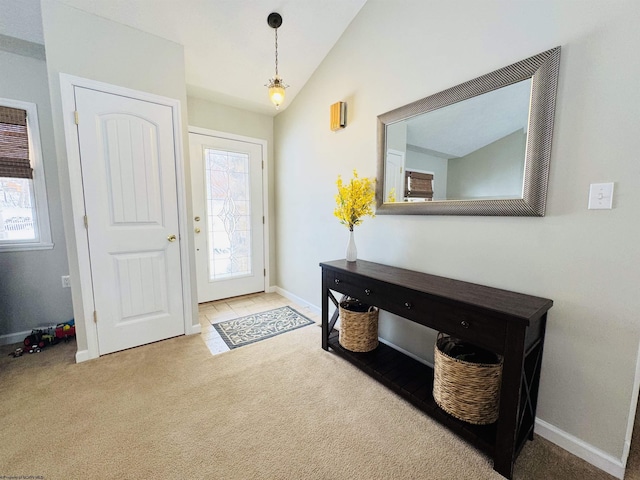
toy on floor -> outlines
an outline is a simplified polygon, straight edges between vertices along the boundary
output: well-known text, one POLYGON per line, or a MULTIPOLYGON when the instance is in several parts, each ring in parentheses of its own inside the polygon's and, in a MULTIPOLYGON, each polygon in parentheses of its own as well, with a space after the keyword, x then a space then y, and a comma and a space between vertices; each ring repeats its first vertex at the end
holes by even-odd
POLYGON ((49 345, 56 344, 62 340, 66 341, 75 336, 75 322, 73 318, 69 321, 50 326, 43 326, 32 329, 31 334, 26 337, 23 342, 28 349, 24 349, 30 353, 39 353, 44 348, 49 345))
POLYGON ((55 329, 55 337, 58 341, 63 339, 67 342, 70 338, 75 336, 75 322, 73 318, 70 321, 63 323, 58 324, 55 329))
POLYGON ((22 356, 22 355, 24 352, 22 348, 18 348, 13 351, 14 352, 9 353, 9 356, 13 356, 14 358, 22 356))
POLYGON ((34 353, 34 350, 38 349, 38 351, 48 345, 53 344, 55 338, 52 334, 50 326, 49 328, 41 328, 33 329, 31 334, 26 337, 23 342, 25 346, 30 348, 29 353, 34 353))

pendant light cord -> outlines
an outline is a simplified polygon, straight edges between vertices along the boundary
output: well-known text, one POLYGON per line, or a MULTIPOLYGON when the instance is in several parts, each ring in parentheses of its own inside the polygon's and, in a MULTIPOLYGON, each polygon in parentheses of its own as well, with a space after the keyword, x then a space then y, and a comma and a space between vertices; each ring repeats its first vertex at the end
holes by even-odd
POLYGON ((278 28, 275 28, 275 72, 276 78, 278 75, 278 28))

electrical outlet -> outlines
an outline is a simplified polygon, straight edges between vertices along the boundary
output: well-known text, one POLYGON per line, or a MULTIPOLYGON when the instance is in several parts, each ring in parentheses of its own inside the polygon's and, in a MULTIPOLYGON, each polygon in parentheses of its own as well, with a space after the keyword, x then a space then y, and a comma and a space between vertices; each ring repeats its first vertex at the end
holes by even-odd
POLYGON ((68 275, 61 277, 62 285, 63 288, 69 288, 71 287, 70 282, 70 276, 68 275))

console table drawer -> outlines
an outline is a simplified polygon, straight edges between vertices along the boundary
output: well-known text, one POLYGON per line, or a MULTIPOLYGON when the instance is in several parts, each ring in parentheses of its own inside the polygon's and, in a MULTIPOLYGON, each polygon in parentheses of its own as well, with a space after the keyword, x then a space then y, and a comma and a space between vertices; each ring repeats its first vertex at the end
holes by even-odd
POLYGON ((485 317, 468 311, 452 313, 451 324, 455 323, 455 331, 451 333, 454 336, 480 346, 485 347, 501 354, 503 353, 505 347, 506 329, 506 322, 485 317))
POLYGON ((420 292, 416 292, 398 287, 392 286, 384 290, 387 297, 375 304, 385 310, 426 326, 489 349, 499 353, 503 351, 506 332, 506 323, 500 320, 461 306, 447 303, 420 292))
POLYGON ((347 273, 329 271, 327 280, 332 290, 356 298, 371 305, 421 324, 433 329, 438 330, 500 353, 503 351, 506 332, 506 326, 505 322, 460 306, 452 305, 435 299, 431 296, 421 292, 414 291, 371 278, 364 278, 347 273))
POLYGON ((420 323, 418 312, 412 308, 412 301, 414 301, 410 296, 406 295, 406 291, 393 285, 370 278, 363 278, 338 272, 330 272, 328 280, 331 289, 358 299, 367 304, 376 306, 381 309, 401 316, 405 316, 410 319, 420 323))
POLYGON ((336 272, 327 272, 328 276, 328 282, 332 290, 360 300, 366 303, 371 303, 371 299, 367 299, 367 292, 371 293, 371 288, 370 281, 360 279, 360 278, 336 272))

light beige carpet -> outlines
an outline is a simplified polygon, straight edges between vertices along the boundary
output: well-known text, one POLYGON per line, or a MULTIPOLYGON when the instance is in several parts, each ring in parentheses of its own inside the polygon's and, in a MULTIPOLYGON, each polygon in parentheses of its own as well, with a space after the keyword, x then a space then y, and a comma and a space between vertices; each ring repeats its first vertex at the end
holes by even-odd
MULTIPOLYGON (((74 364, 73 344, 52 346, 41 353, 11 359, 5 346, 0 359, 0 432, 0 475, 40 475, 47 479, 296 479, 413 479, 455 480, 502 479, 492 468, 491 460, 337 356, 320 349, 320 328, 309 326, 239 349, 212 357, 199 336, 181 337, 110 355, 81 364, 74 364)), ((539 438, 526 445, 515 466, 515 479, 604 479, 613 478, 539 438)))

